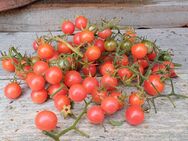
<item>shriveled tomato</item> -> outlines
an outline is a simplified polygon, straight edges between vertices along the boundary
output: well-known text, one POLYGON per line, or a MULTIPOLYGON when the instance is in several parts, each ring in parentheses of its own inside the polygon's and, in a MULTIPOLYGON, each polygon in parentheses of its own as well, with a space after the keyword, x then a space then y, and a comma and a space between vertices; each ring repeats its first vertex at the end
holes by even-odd
POLYGON ((140 96, 139 95, 137 92, 132 92, 130 96, 129 97, 129 104, 131 105, 135 105, 140 106, 144 104, 144 99, 140 96))
POLYGON ((50 111, 45 110, 40 112, 36 115, 35 120, 35 124, 38 129, 46 131, 50 131, 55 129, 57 124, 57 116, 55 115, 56 114, 50 111))
POLYGON ((96 39, 94 43, 94 45, 98 47, 100 50, 102 54, 105 50, 104 45, 104 41, 100 39, 96 39))
POLYGON ((43 59, 51 59, 49 58, 53 57, 54 53, 54 49, 51 45, 47 43, 42 43, 44 44, 40 44, 37 51, 38 56, 43 59))
POLYGON ((81 32, 76 33, 73 37, 73 43, 76 45, 80 45, 81 43, 81 32))
POLYGON ((75 28, 74 24, 70 21, 68 20, 67 20, 62 23, 62 27, 61 28, 63 33, 68 34, 72 34, 74 32, 75 28))
POLYGON ((42 76, 38 75, 34 74, 36 75, 32 75, 28 82, 28 84, 32 91, 38 91, 44 89, 45 84, 45 80, 42 76))
POLYGON ((104 29, 103 31, 98 32, 98 36, 101 38, 106 39, 112 35, 112 32, 110 28, 106 28, 108 29, 104 29))
POLYGON ((80 102, 84 100, 87 96, 87 94, 86 90, 84 86, 80 84, 75 84, 71 86, 69 90, 69 96, 72 101, 76 102, 80 102))
POLYGON ((91 94, 93 90, 99 86, 99 84, 96 78, 94 77, 86 77, 83 81, 82 85, 85 87, 87 93, 90 94, 91 94))
POLYGON ((35 63, 33 67, 34 74, 35 73, 39 75, 44 75, 47 69, 49 68, 48 63, 47 63, 43 61, 39 61, 35 63))
POLYGON ((78 29, 82 29, 86 28, 86 27, 88 23, 88 19, 86 17, 82 16, 78 16, 75 21, 75 25, 78 29))
POLYGON ((17 60, 16 59, 6 58, 4 59, 2 59, 2 68, 7 71, 12 72, 16 71, 15 70, 15 65, 13 65, 17 63, 17 60))
POLYGON ((82 71, 84 75, 89 76, 87 75, 95 76, 96 72, 96 65, 94 64, 87 64, 89 65, 85 65, 82 67, 82 71))
POLYGON ((50 68, 46 70, 45 77, 46 81, 51 84, 56 84, 60 83, 61 79, 62 81, 63 75, 62 70, 58 67, 54 66, 52 67, 50 67, 50 68))
POLYGON ((145 57, 147 53, 147 48, 143 43, 140 43, 133 45, 131 49, 131 52, 133 56, 134 57, 138 59, 141 59, 145 57))
POLYGON ((88 30, 85 30, 81 32, 80 35, 80 39, 81 43, 89 43, 93 42, 94 38, 94 33, 88 30))
POLYGON ((113 90, 117 87, 118 83, 117 77, 116 79, 115 77, 108 75, 103 75, 101 79, 101 85, 108 90, 113 90))
POLYGON ((100 72, 102 75, 109 74, 113 74, 115 70, 115 69, 114 65, 110 62, 107 62, 103 63, 100 67, 100 72))
POLYGON ((66 44, 62 42, 58 42, 57 51, 60 53, 68 54, 72 53, 72 51, 66 44))
POLYGON ((4 89, 4 93, 7 98, 12 99, 16 99, 21 95, 22 91, 21 87, 20 86, 17 82, 12 82, 7 85, 6 86, 4 89))
POLYGON ((57 95, 54 99, 54 104, 58 111, 62 111, 65 107, 66 106, 70 105, 70 98, 69 100, 68 96, 64 95, 57 95))
POLYGON ((79 72, 72 70, 73 71, 68 71, 65 75, 64 80, 64 84, 65 82, 66 86, 70 87, 75 84, 80 84, 82 82, 82 78, 79 72))
POLYGON ((57 92, 53 97, 54 100, 56 96, 61 95, 66 95, 68 92, 68 88, 67 90, 66 86, 63 86, 63 88, 60 87, 63 85, 65 85, 60 83, 58 84, 50 85, 48 88, 48 94, 51 95, 56 92, 57 92))
POLYGON ((111 96, 109 96, 107 97, 102 100, 101 107, 106 114, 113 114, 117 111, 119 107, 119 103, 118 103, 117 99, 111 96))
POLYGON ((104 113, 101 107, 99 106, 94 106, 90 107, 87 111, 87 117, 89 121, 93 124, 101 124, 103 122, 104 118, 104 113))
POLYGON ((94 61, 100 58, 101 54, 101 52, 99 48, 95 46, 92 46, 88 47, 85 53, 85 55, 89 62, 90 61, 94 61))
POLYGON ((41 104, 45 102, 47 100, 48 96, 47 91, 44 89, 37 91, 32 91, 31 96, 31 98, 34 103, 41 104))
POLYGON ((164 90, 164 86, 165 86, 163 82, 161 82, 160 77, 159 75, 150 75, 147 81, 146 79, 144 82, 144 90, 150 95, 154 96, 158 94, 158 91, 160 93, 164 90))
POLYGON ((91 94, 92 96, 92 101, 98 104, 100 104, 102 100, 106 97, 107 97, 108 94, 106 90, 101 90, 97 88, 93 90, 91 94))
POLYGON ((129 79, 133 74, 128 68, 120 68, 118 71, 118 73, 119 77, 123 80, 129 79))
POLYGON ((144 113, 140 106, 134 106, 136 105, 132 106, 131 106, 126 109, 128 110, 125 110, 125 118, 128 123, 135 126, 141 124, 144 120, 144 113))

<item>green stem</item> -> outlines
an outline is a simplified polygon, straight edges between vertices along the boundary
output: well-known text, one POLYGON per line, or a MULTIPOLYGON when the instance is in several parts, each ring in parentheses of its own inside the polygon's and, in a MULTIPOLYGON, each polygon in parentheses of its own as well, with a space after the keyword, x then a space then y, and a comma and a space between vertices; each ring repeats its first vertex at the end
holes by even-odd
POLYGON ((51 132, 46 131, 42 131, 43 133, 44 134, 54 139, 54 141, 60 141, 59 136, 51 132))
POLYGON ((85 137, 89 138, 89 135, 86 133, 82 131, 75 127, 74 130, 80 134, 81 136, 85 136, 85 137))
POLYGON ((52 98, 65 87, 64 84, 61 84, 61 85, 55 92, 50 95, 50 98, 52 98))

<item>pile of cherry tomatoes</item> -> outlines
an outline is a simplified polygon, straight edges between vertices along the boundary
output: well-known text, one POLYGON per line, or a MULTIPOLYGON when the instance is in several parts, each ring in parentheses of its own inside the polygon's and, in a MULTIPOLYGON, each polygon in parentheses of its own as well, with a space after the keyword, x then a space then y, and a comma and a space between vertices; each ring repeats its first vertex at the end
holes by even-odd
MULTIPOLYGON (((122 31, 119 28, 116 23, 104 21, 98 24, 91 24, 85 16, 77 16, 74 23, 69 20, 65 20, 62 24, 62 33, 59 35, 52 35, 52 33, 37 38, 33 43, 33 47, 36 52, 36 56, 23 55, 19 52, 14 47, 10 48, 8 53, 2 51, 2 65, 3 69, 9 72, 14 72, 17 77, 25 82, 31 90, 31 100, 37 104, 42 104, 51 98, 58 111, 65 117, 74 117, 76 122, 71 128, 77 130, 76 125, 83 115, 86 113, 88 121, 93 124, 102 124, 105 118, 119 111, 124 108, 125 121, 131 125, 140 125, 144 120, 144 112, 143 105, 147 104, 149 98, 160 96, 165 87, 165 81, 177 76, 174 70, 174 64, 172 61, 171 52, 162 50, 152 41, 137 35, 133 28, 129 27, 122 31), (78 116, 74 115, 71 109, 76 108, 76 104, 83 102, 87 105, 83 108, 83 112, 78 116), (129 94, 122 92, 119 87, 124 87, 125 91, 127 86, 137 88, 129 94)), ((44 131, 49 136, 56 140, 64 133, 56 134, 52 132, 56 127, 58 120, 54 112, 45 110, 40 112, 36 115, 35 122, 37 128, 44 131)), ((22 89, 18 81, 14 78, 4 89, 4 93, 7 98, 12 99, 16 99, 22 95, 22 89)))

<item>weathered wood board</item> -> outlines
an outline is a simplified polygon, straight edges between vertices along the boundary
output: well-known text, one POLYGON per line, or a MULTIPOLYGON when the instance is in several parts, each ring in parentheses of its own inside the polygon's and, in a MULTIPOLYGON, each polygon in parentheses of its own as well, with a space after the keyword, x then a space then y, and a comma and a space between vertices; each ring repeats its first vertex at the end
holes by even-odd
MULTIPOLYGON (((166 99, 157 99, 157 106, 158 112, 159 113, 155 114, 153 109, 149 114, 146 114, 145 122, 137 127, 131 126, 125 123, 121 126, 117 127, 114 127, 108 124, 108 120, 115 117, 120 120, 124 118, 124 113, 120 112, 113 116, 109 117, 105 120, 105 127, 107 131, 106 132, 102 126, 96 126, 89 124, 87 120, 84 119, 79 125, 79 127, 86 132, 91 136, 89 139, 82 137, 72 131, 60 139, 63 141, 68 141, 73 140, 78 141, 82 140, 89 141, 98 141, 102 140, 107 141, 127 141, 125 140, 134 141, 138 141, 142 140, 151 141, 160 141, 158 140, 167 141, 188 141, 188 100, 178 99, 175 100, 177 107, 173 108, 169 101, 166 99)), ((24 93, 18 100, 11 102, 4 97, 3 92, 3 88, 9 80, 0 80, 0 102, 1 106, 0 111, 0 126, 1 130, 0 135, 0 141, 32 141, 36 140, 45 141, 52 141, 38 130, 34 127, 34 118, 37 112, 41 110, 46 109, 52 110, 57 113, 59 119, 58 126, 61 127, 66 127, 71 124, 72 120, 65 120, 60 116, 50 100, 46 103, 42 105, 37 105, 32 103, 30 99, 30 92, 26 85, 22 85, 24 93)), ((182 68, 178 69, 179 78, 175 79, 176 92, 183 94, 188 95, 188 62, 187 64, 188 55, 187 57, 188 51, 188 29, 171 28, 173 29, 156 29, 138 30, 139 35, 146 36, 153 40, 158 39, 157 44, 166 49, 170 48, 174 49, 175 53, 174 61, 183 65, 182 68)), ((13 33, 0 33, 0 50, 7 50, 10 45, 14 45, 18 47, 23 52, 31 53, 31 44, 35 37, 35 33, 31 32, 15 32, 13 33)), ((0 78, 6 79, 7 74, 3 72, 0 66, 0 78)), ((77 103, 78 109, 83 105, 77 103)), ((42 32, 37 34, 41 35, 46 33, 42 32)), ((165 91, 169 91, 168 85, 165 91)), ((123 89, 126 91, 131 91, 127 89, 123 89)), ((77 109, 76 113, 80 113, 77 109)))
POLYGON ((93 21, 99 21, 103 18, 107 19, 111 19, 115 17, 121 19, 120 25, 132 25, 139 28, 165 27, 176 27, 187 26, 188 22, 188 0, 156 0, 143 2, 130 4, 128 3, 81 3, 77 2, 73 3, 65 3, 61 1, 60 2, 56 1, 55 2, 51 1, 44 1, 38 2, 24 8, 21 8, 5 12, 0 12, 0 31, 46 31, 50 30, 55 31, 61 30, 60 29, 61 22, 65 19, 74 19, 78 15, 84 15, 93 21))

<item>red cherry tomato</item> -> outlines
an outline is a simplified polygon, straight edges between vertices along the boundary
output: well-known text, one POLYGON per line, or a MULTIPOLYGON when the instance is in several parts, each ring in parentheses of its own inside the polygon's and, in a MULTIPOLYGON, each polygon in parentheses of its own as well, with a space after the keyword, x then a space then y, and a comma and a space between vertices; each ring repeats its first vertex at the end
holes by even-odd
POLYGON ((96 65, 94 64, 89 64, 87 65, 86 65, 82 67, 82 71, 84 75, 89 76, 87 75, 95 76, 96 72, 96 65))
POLYGON ((114 65, 110 62, 107 62, 103 63, 100 67, 100 73, 103 75, 109 74, 113 74, 115 70, 115 69, 114 65))
POLYGON ((116 98, 110 96, 106 97, 103 101, 102 99, 101 107, 106 114, 113 114, 118 110, 119 106, 119 104, 117 100, 116 99, 116 98))
POLYGON ((147 55, 148 59, 151 61, 153 61, 156 57, 157 56, 155 52, 153 50, 153 52, 147 55))
POLYGON ((48 63, 47 63, 43 61, 39 61, 35 63, 33 67, 33 72, 39 75, 44 75, 47 69, 49 68, 48 63))
POLYGON ((70 99, 65 95, 57 95, 54 99, 54 104, 58 111, 62 111, 64 109, 62 108, 66 108, 64 107, 70 105, 70 99))
POLYGON ((35 124, 38 129, 46 131, 50 131, 55 129, 57 124, 57 117, 54 113, 50 111, 45 110, 40 112, 36 115, 35 120, 35 124))
POLYGON ((127 68, 122 68, 118 70, 118 74, 121 79, 124 80, 128 79, 134 74, 127 68))
POLYGON ((44 89, 37 91, 32 91, 31 96, 31 98, 34 103, 41 104, 45 102, 47 100, 48 96, 47 91, 44 89))
POLYGON ((141 124, 144 120, 144 113, 140 106, 131 106, 126 110, 125 111, 125 118, 128 123, 135 126, 141 124))
POLYGON ((92 46, 88 47, 85 53, 85 55, 89 62, 90 61, 94 61, 100 58, 101 54, 101 52, 99 48, 95 46, 92 46))
MULTIPOLYGON (((51 95, 57 91, 59 89, 60 89, 61 85, 64 85, 62 84, 53 84, 55 85, 50 85, 48 88, 48 94, 51 95)), ((56 93, 53 97, 54 100, 55 98, 56 97, 59 95, 65 95, 69 92, 68 91, 66 87, 65 85, 61 90, 59 90, 60 91, 56 93)))
POLYGON ((112 33, 111 29, 108 28, 100 32, 98 32, 98 36, 101 38, 105 39, 111 36, 112 34, 112 33))
POLYGON ((33 75, 29 78, 28 83, 28 84, 32 91, 38 91, 44 89, 45 83, 45 81, 43 77, 39 75, 35 75, 37 74, 33 75))
POLYGON ((131 105, 135 105, 140 106, 144 104, 144 102, 143 98, 142 98, 137 94, 139 93, 134 92, 133 91, 129 97, 129 104, 131 105))
POLYGON ((138 65, 139 63, 144 69, 148 67, 149 65, 147 60, 145 59, 140 59, 136 61, 138 61, 138 65))
POLYGON ((57 51, 60 53, 68 54, 72 53, 72 50, 68 47, 67 46, 67 45, 61 42, 58 42, 57 51))
POLYGON ((89 121, 93 124, 99 124, 103 122, 104 120, 104 113, 101 107, 99 106, 94 106, 90 107, 87 111, 87 117, 89 121))
POLYGON ((86 90, 87 93, 90 94, 91 94, 93 90, 99 86, 99 84, 96 78, 94 77, 86 77, 83 81, 82 85, 83 85, 86 90))
POLYGON ((80 35, 80 39, 81 43, 89 43, 93 42, 94 38, 94 33, 88 30, 85 30, 81 32, 80 35))
POLYGON ((65 21, 62 23, 62 27, 61 28, 63 33, 68 34, 73 34, 73 33, 75 29, 75 28, 74 24, 70 21, 65 21))
POLYGON ((108 90, 114 90, 118 84, 118 82, 117 78, 113 77, 109 75, 103 75, 101 79, 101 85, 108 90))
POLYGON ((120 66, 127 66, 129 63, 128 57, 126 55, 122 55, 119 60, 118 63, 120 66))
POLYGON ((15 82, 12 82, 7 85, 6 86, 4 89, 4 93, 7 98, 12 99, 16 99, 21 95, 22 91, 22 90, 19 84, 15 82))
POLYGON ((92 101, 98 104, 100 104, 102 100, 106 97, 107 97, 108 94, 107 91, 103 90, 100 90, 97 88, 93 90, 91 94, 92 96, 92 101))
POLYGON ((69 96, 72 101, 76 102, 80 102, 84 100, 87 96, 87 94, 86 90, 83 85, 79 84, 75 84, 71 86, 69 90, 69 96))
POLYGON ((2 62, 2 68, 7 71, 12 72, 16 71, 15 70, 14 62, 16 65, 17 61, 16 59, 6 58, 7 59, 3 59, 2 62))
POLYGON ((46 70, 45 77, 46 81, 51 84, 56 84, 60 83, 61 79, 62 81, 63 75, 62 70, 58 67, 54 66, 52 67, 50 67, 50 68, 46 70))
POLYGON ((96 39, 94 43, 94 45, 98 47, 100 50, 102 54, 105 50, 104 45, 104 41, 100 39, 96 39))
POLYGON ((118 102, 118 110, 122 109, 124 105, 124 99, 122 93, 117 91, 114 91, 109 95, 115 98, 118 102))
POLYGON ((49 58, 53 57, 54 53, 54 49, 50 44, 44 43, 42 44, 40 44, 37 51, 38 56, 43 59, 51 59, 49 58))
POLYGON ((75 21, 75 25, 78 29, 82 29, 86 28, 88 21, 88 19, 86 17, 82 16, 78 16, 75 21))
POLYGON ((81 32, 76 33, 73 37, 73 41, 75 45, 80 45, 81 43, 81 32))
POLYGON ((140 43, 133 45, 131 49, 131 52, 133 56, 134 57, 138 59, 141 59, 145 57, 147 53, 147 47, 144 45, 146 44, 140 43))
POLYGON ((69 71, 65 74, 64 81, 65 85, 69 87, 70 87, 75 84, 79 84, 83 81, 82 80, 80 73, 76 71, 72 70, 73 71, 69 71))

